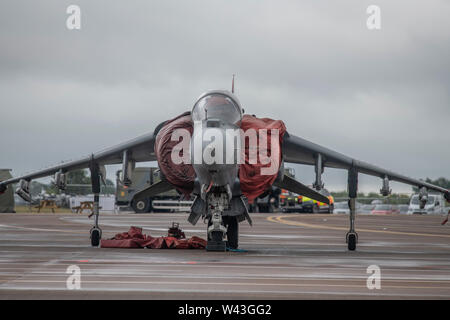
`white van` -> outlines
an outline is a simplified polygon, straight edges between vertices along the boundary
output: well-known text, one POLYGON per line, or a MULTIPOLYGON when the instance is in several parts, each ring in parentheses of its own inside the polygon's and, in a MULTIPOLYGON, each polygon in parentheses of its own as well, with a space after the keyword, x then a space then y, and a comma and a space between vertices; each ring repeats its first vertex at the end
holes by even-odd
POLYGON ((411 198, 407 214, 441 214, 445 213, 445 208, 446 202, 441 194, 428 194, 428 200, 424 208, 425 209, 420 209, 419 195, 415 193, 411 198))

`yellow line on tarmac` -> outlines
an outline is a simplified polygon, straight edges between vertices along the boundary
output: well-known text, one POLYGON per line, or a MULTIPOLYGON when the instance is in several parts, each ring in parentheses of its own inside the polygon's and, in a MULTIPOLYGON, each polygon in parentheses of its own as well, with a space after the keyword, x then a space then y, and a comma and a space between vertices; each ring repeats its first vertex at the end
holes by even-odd
MULTIPOLYGON (((319 225, 301 222, 295 221, 290 221, 285 219, 289 217, 293 217, 290 215, 284 215, 280 216, 270 216, 266 219, 269 221, 293 226, 299 226, 308 228, 323 229, 331 230, 348 231, 348 228, 344 227, 329 226, 323 225, 319 225)), ((417 236, 434 237, 439 237, 450 238, 450 235, 438 234, 414 233, 410 232, 406 232, 383 230, 379 230, 358 228, 357 231, 366 232, 379 233, 401 235, 417 236)))
POLYGON ((57 229, 48 229, 40 228, 24 227, 9 225, 4 224, 0 224, 0 228, 11 228, 15 229, 31 231, 46 232, 58 232, 74 234, 86 234, 86 232, 81 232, 65 230, 57 229))

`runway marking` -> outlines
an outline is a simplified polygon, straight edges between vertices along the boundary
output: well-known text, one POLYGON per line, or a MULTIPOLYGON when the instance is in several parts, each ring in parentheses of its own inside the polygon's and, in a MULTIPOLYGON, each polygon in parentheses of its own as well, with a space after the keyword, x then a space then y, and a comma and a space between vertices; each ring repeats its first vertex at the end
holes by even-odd
MULTIPOLYGON (((120 281, 110 280, 106 281, 98 280, 83 280, 83 283, 98 284, 116 284, 120 285, 129 284, 163 285, 205 285, 209 286, 214 285, 220 286, 224 285, 243 286, 249 287, 254 286, 277 286, 281 287, 285 286, 290 287, 338 287, 357 288, 366 289, 366 284, 365 280, 362 285, 332 284, 327 284, 323 283, 319 284, 305 283, 300 283, 296 284, 292 283, 265 283, 243 282, 195 282, 163 281, 120 281)), ((6 283, 2 284, 0 290, 9 289, 11 284, 16 283, 65 283, 65 280, 24 280, 18 279, 16 280, 10 279, 6 283)), ((383 285, 384 289, 388 288, 393 289, 438 289, 443 290, 450 289, 450 287, 422 286, 395 286, 383 285)))
POLYGON ((11 228, 23 230, 37 231, 50 232, 59 232, 75 234, 86 234, 86 232, 80 232, 70 231, 57 229, 53 229, 35 228, 23 227, 8 225, 0 224, 0 229, 1 227, 6 228, 11 228))
MULTIPOLYGON (((331 226, 319 225, 301 222, 295 221, 289 221, 284 219, 293 216, 287 215, 282 216, 270 216, 266 218, 267 221, 284 224, 286 225, 306 227, 306 228, 323 229, 331 230, 348 231, 348 228, 331 226)), ((450 235, 438 234, 432 234, 418 233, 406 232, 383 230, 378 230, 370 229, 358 228, 358 231, 366 232, 379 233, 401 235, 419 236, 432 237, 439 237, 450 238, 450 235)))
MULTIPOLYGON (((423 299, 424 297, 438 299, 448 299, 448 295, 431 294, 423 293, 403 293, 403 294, 383 292, 384 293, 372 292, 354 292, 330 291, 325 292, 319 291, 304 291, 306 290, 298 291, 263 290, 239 290, 221 289, 220 294, 246 294, 248 298, 248 294, 287 294, 291 300, 293 295, 303 296, 311 294, 325 296, 329 295, 334 296, 344 296, 348 299, 349 296, 356 296, 356 298, 360 298, 362 296, 369 297, 378 296, 399 298, 398 297, 418 298, 423 299)), ((180 289, 168 289, 160 288, 156 289, 148 288, 133 288, 132 290, 125 288, 110 288, 104 287, 101 292, 122 292, 130 293, 143 292, 144 294, 153 293, 179 293, 208 294, 208 298, 215 294, 217 295, 217 291, 202 289, 190 289, 186 288, 180 289)), ((6 289, 0 289, 0 293, 5 295, 9 293, 8 291, 41 291, 41 295, 48 291, 55 291, 72 295, 79 293, 90 292, 97 293, 101 291, 95 288, 83 288, 80 290, 72 290, 68 292, 67 288, 51 287, 23 287, 14 287, 6 289)), ((194 297, 194 299, 198 299, 198 297, 194 297)))
MULTIPOLYGON (((242 279, 251 280, 272 280, 314 282, 322 281, 339 282, 347 281, 356 282, 366 282, 366 276, 345 276, 338 278, 324 276, 326 277, 304 276, 303 275, 297 276, 261 276, 243 275, 233 276, 235 275, 223 276, 219 275, 215 276, 206 276, 197 274, 175 275, 148 274, 144 275, 138 274, 139 275, 118 273, 104 273, 100 274, 94 273, 87 273, 83 270, 83 278, 89 277, 92 278, 99 277, 97 278, 114 277, 118 275, 124 278, 149 278, 172 279, 184 278, 197 279, 220 279, 225 280, 229 279, 234 280, 242 279)), ((383 283, 411 283, 446 284, 446 285, 450 284, 450 280, 445 278, 435 279, 409 279, 389 278, 383 277, 383 283)), ((25 276, 30 277, 39 278, 52 277, 66 277, 65 272, 60 272, 57 274, 41 271, 43 272, 31 272, 25 276)), ((0 276, 23 276, 23 274, 10 272, 12 273, 2 273, 0 276)), ((20 279, 20 281, 43 281, 45 280, 33 279, 20 279)), ((8 282, 15 281, 14 279, 7 279, 5 283, 8 282)), ((106 281, 104 280, 88 280, 91 281, 106 281)), ((444 287, 435 287, 439 289, 444 287)), ((48 280, 51 281, 58 281, 56 280, 48 280)), ((198 283, 196 282, 188 282, 191 283, 198 283)))

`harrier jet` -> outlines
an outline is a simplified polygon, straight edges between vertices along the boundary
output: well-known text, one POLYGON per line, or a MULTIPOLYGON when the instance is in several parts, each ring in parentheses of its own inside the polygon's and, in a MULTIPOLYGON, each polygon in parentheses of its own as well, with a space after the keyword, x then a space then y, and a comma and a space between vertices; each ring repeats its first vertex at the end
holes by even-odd
POLYGON ((154 131, 113 147, 94 153, 75 161, 70 161, 35 172, 0 182, 0 192, 5 192, 9 184, 19 183, 16 192, 23 198, 30 201, 30 180, 54 175, 56 185, 61 189, 65 189, 67 173, 73 170, 86 168, 90 170, 94 202, 95 223, 90 231, 91 246, 99 246, 102 234, 99 224, 99 203, 100 181, 106 177, 105 165, 122 164, 122 173, 118 183, 130 185, 130 176, 137 162, 158 161, 162 179, 136 194, 135 201, 174 189, 184 196, 192 198, 193 202, 188 221, 195 225, 201 216, 207 223, 207 251, 224 251, 226 247, 238 248, 238 224, 245 220, 252 224, 247 205, 274 185, 325 203, 329 201, 321 192, 324 186, 322 175, 326 167, 348 170, 349 216, 350 222, 346 240, 349 250, 355 250, 358 238, 355 228, 355 209, 359 173, 381 178, 381 195, 390 195, 389 181, 397 181, 418 187, 421 206, 425 206, 429 190, 444 193, 446 200, 450 201, 449 190, 419 180, 413 179, 355 159, 301 138, 286 129, 283 122, 245 114, 237 97, 230 91, 214 90, 202 94, 194 104, 192 110, 158 125, 154 131), (284 173, 284 163, 294 163, 314 166, 315 180, 310 188, 284 173))

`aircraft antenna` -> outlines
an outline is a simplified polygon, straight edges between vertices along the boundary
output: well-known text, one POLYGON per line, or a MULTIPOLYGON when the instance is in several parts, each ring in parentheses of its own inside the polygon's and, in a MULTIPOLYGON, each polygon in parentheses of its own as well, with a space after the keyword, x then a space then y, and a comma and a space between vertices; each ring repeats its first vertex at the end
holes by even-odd
POLYGON ((234 84, 235 74, 233 74, 232 79, 232 92, 234 95, 234 84))

